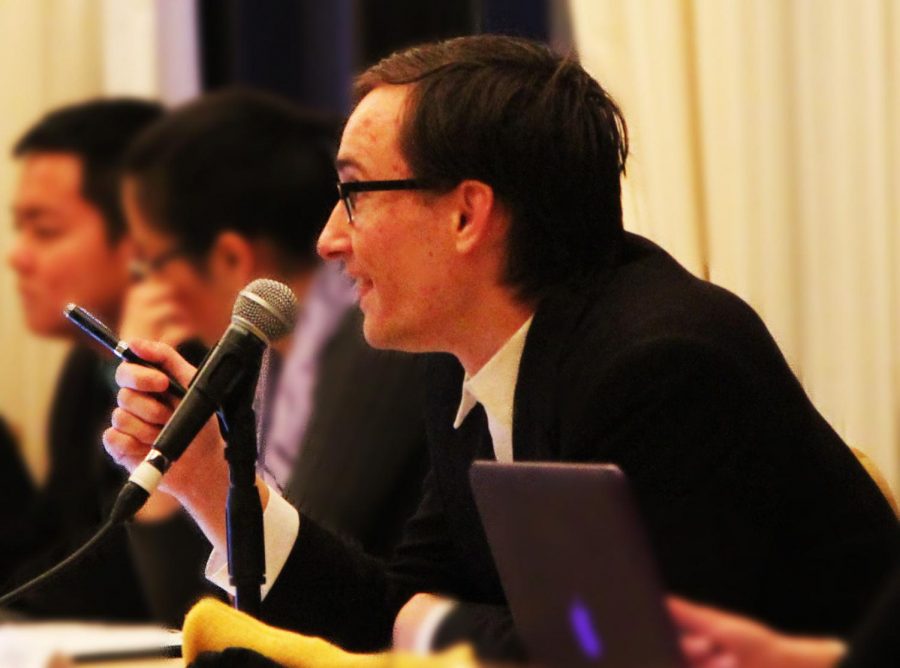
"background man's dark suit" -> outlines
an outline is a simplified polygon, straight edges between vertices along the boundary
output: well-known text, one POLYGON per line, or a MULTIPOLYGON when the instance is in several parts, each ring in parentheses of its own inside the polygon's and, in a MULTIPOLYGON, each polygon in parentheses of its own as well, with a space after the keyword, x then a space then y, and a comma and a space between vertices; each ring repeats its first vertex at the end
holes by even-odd
MULTIPOLYGON (((127 475, 104 452, 101 437, 116 403, 117 388, 113 380, 115 365, 84 346, 75 346, 65 360, 52 402, 48 435, 50 465, 47 483, 28 498, 5 496, 16 493, 14 489, 2 488, 4 506, 9 505, 18 511, 20 532, 11 538, 19 557, 0 575, 4 593, 59 562, 84 543, 102 523, 127 475)), ((148 613, 137 575, 134 571, 125 530, 118 529, 83 561, 51 582, 33 591, 14 605, 17 610, 37 617, 71 617, 116 620, 147 620, 148 613)))
POLYGON ((31 507, 35 500, 36 490, 19 449, 19 445, 12 431, 0 415, 0 490, 3 490, 4 499, 0 506, 0 536, 2 540, 3 548, 0 552, 0 573, 6 574, 17 568, 27 554, 30 529, 28 525, 29 516, 21 509, 31 507))
MULTIPOLYGON (((657 246, 629 234, 613 266, 587 286, 550 295, 539 304, 524 350, 515 395, 513 441, 515 460, 617 462, 631 478, 669 588, 685 596, 749 613, 781 629, 846 635, 860 618, 898 554, 895 520, 889 506, 848 449, 811 404, 757 315, 738 298, 689 274, 657 246)), ((432 365, 426 414, 432 465, 424 499, 397 552, 387 566, 341 544, 309 518, 301 517, 299 538, 282 573, 263 604, 268 621, 329 638, 351 649, 370 649, 389 645, 393 620, 400 607, 416 592, 437 592, 465 601, 438 630, 439 644, 468 636, 484 648, 514 654, 516 645, 503 594, 472 499, 466 473, 473 458, 493 456, 485 415, 478 406, 456 431, 451 427, 459 403, 463 370, 453 358, 436 356, 432 365)))
POLYGON ((857 630, 849 645, 848 653, 839 668, 877 668, 900 665, 900 608, 900 567, 894 571, 889 585, 885 588, 877 603, 857 630))
MULTIPOLYGON (((370 554, 388 555, 399 540, 403 526, 418 505, 427 464, 423 409, 424 393, 422 359, 406 354, 371 349, 362 337, 362 317, 358 309, 352 307, 324 348, 319 364, 314 392, 312 412, 284 498, 332 532, 370 554)), ((211 548, 197 528, 182 514, 173 519, 157 524, 131 525, 130 532, 135 555, 155 617, 172 625, 180 626, 185 612, 200 595, 221 593, 203 580, 203 570, 211 548)), ((263 413, 275 402, 264 400, 263 413)), ((278 386, 272 377, 267 387, 278 386)))

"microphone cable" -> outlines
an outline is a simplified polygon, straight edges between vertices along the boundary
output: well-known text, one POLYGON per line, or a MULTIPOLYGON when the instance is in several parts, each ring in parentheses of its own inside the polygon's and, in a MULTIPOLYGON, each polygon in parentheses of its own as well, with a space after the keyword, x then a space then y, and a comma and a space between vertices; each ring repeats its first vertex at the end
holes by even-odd
POLYGON ((136 485, 129 483, 121 491, 107 519, 85 543, 66 558, 41 574, 4 595, 0 597, 0 609, 7 606, 32 590, 53 580, 63 572, 78 563, 96 547, 109 537, 112 531, 124 522, 136 512, 134 508, 135 504, 141 504, 146 497, 144 492, 136 485))

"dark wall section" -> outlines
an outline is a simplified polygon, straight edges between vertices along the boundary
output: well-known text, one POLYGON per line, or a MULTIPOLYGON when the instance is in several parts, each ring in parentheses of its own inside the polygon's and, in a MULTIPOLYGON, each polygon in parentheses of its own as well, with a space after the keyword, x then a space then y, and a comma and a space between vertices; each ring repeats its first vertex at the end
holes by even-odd
POLYGON ((357 5, 360 30, 359 36, 360 54, 358 69, 362 69, 395 51, 424 42, 477 33, 480 29, 482 1, 476 0, 450 0, 439 2, 424 2, 420 0, 358 0, 357 5))
POLYGON ((550 41, 550 9, 553 0, 486 0, 481 3, 481 32, 507 34, 527 37, 546 42, 550 41))
POLYGON ((521 35, 547 41, 551 31, 551 6, 559 0, 264 0, 198 0, 202 81, 205 91, 238 84, 274 91, 304 105, 324 111, 343 114, 348 113, 350 83, 355 72, 396 50, 422 42, 462 35, 491 32, 521 35))
POLYGON ((349 82, 357 60, 353 0, 199 0, 202 81, 205 90, 240 84, 277 92, 302 104, 325 111, 343 112, 349 105, 349 82))

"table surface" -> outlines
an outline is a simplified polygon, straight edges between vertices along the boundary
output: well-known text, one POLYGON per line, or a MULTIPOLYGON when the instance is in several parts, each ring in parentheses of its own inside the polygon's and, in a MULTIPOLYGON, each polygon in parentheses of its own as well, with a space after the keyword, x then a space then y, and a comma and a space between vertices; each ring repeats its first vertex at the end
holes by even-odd
POLYGON ((167 659, 155 659, 129 660, 124 662, 112 661, 114 662, 83 663, 73 664, 73 668, 173 668, 183 666, 183 660, 179 658, 169 658, 167 659))

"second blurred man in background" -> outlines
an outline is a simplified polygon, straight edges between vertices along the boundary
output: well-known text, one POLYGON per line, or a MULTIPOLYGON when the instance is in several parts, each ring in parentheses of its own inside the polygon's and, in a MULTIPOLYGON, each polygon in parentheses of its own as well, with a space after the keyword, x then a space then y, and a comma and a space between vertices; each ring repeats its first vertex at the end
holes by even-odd
MULTIPOLYGON (((209 95, 170 113, 139 137, 127 159, 123 204, 146 278, 131 294, 122 333, 177 343, 193 332, 211 347, 226 329, 238 291, 257 277, 275 278, 291 286, 301 302, 300 317, 290 349, 267 357, 257 397, 261 475, 296 507, 372 554, 388 554, 399 537, 403 523, 417 505, 426 458, 419 363, 412 355, 374 350, 365 343, 353 289, 336 271, 323 268, 315 250, 316 239, 337 200, 333 163, 338 125, 304 112, 275 97, 243 90, 209 95)), ((202 565, 209 547, 171 501, 159 493, 132 531, 138 559, 156 614, 175 625, 194 598, 203 591, 202 565)), ((129 414, 117 409, 112 423, 125 427, 129 414)))

